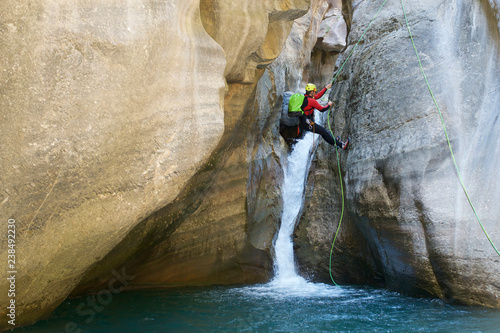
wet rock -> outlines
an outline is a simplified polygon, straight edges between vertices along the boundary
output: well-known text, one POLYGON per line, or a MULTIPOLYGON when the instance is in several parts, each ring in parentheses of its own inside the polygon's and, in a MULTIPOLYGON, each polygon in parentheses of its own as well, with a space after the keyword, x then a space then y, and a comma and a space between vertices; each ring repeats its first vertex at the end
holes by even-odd
MULTIPOLYGON (((368 258, 361 263, 391 289, 417 296, 431 296, 461 303, 499 307, 498 274, 500 259, 489 243, 465 197, 455 170, 440 119, 421 72, 406 28, 400 3, 388 3, 346 65, 332 96, 345 118, 344 122, 334 121, 334 133, 343 132, 351 136, 353 143, 342 163, 345 176, 347 224, 356 230, 340 239, 337 259, 342 264, 354 251, 343 251, 351 246, 368 258)), ((500 95, 493 87, 499 86, 498 44, 499 40, 498 10, 485 2, 404 2, 421 60, 437 102, 440 107, 462 177, 480 218, 493 241, 500 242, 500 230, 495 222, 500 212, 499 186, 494 168, 500 161, 499 138, 491 134, 498 131, 497 113, 500 95)), ((363 2, 354 10, 348 48, 344 56, 348 54, 378 9, 378 4, 363 2)), ((321 205, 325 191, 320 187, 315 187, 311 202, 318 202, 308 208, 305 216, 331 211, 330 204, 321 205)), ((317 253, 327 254, 326 245, 319 241, 321 237, 308 230, 311 244, 322 244, 323 249, 317 253)), ((364 275, 356 272, 346 272, 351 268, 336 266, 334 276, 364 275)), ((307 268, 326 276, 325 265, 319 271, 313 264, 307 268)), ((331 227, 323 226, 322 230, 331 233, 331 227)), ((303 229, 314 228, 314 220, 311 226, 305 225, 303 229)), ((326 199, 337 190, 330 189, 326 199)), ((319 174, 314 183, 325 177, 319 174)))

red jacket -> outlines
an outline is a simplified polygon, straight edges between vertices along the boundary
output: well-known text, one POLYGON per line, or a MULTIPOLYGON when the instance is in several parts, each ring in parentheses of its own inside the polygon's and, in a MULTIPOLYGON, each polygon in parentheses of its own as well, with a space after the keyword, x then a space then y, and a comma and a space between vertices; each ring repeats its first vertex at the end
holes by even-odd
POLYGON ((320 111, 321 112, 327 111, 330 107, 328 105, 324 107, 317 102, 316 100, 322 97, 327 90, 327 88, 325 87, 312 98, 306 95, 306 97, 307 103, 305 107, 303 107, 304 114, 307 116, 313 115, 314 117, 314 109, 316 109, 320 111))

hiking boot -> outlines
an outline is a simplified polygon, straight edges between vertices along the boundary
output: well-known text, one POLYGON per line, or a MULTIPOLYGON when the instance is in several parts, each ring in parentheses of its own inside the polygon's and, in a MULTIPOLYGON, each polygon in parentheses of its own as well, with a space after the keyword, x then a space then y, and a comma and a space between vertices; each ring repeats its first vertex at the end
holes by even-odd
POLYGON ((343 150, 347 150, 348 149, 349 141, 350 143, 350 139, 349 136, 345 142, 342 142, 342 148, 343 150))
POLYGON ((341 136, 337 136, 336 139, 336 146, 334 147, 338 148, 342 148, 343 142, 340 137, 341 136))

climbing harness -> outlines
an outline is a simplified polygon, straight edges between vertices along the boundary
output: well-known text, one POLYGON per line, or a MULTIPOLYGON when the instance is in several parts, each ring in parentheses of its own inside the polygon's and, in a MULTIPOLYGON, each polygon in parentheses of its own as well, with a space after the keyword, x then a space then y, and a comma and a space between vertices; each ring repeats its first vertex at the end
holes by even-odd
MULTIPOLYGON (((429 91, 439 114, 448 145, 455 168, 464 193, 484 233, 497 254, 500 256, 500 253, 485 228, 473 204, 467 191, 457 164, 455 158, 449 137, 446 128, 443 116, 438 104, 432 91, 419 56, 408 21, 405 8, 402 0, 400 0, 406 24, 414 50, 416 54, 420 68, 426 82, 429 91)), ((330 252, 329 271, 330 277, 334 285, 338 286, 334 280, 332 274, 332 269, 331 271, 333 250, 340 228, 342 222, 344 211, 344 194, 338 149, 336 149, 337 161, 339 172, 341 190, 342 202, 341 216, 332 244, 330 252)), ((363 33, 334 77, 332 84, 333 85, 344 66, 350 58, 356 48, 361 41, 384 6, 387 0, 384 0, 377 12, 363 33)), ((330 123, 330 109, 328 113, 328 125, 330 132, 333 136, 330 123)))
MULTIPOLYGON (((334 280, 332 274, 331 266, 332 262, 333 249, 340 229, 343 218, 345 202, 341 170, 340 165, 340 161, 337 146, 335 150, 336 152, 337 162, 339 171, 339 175, 341 190, 342 204, 340 220, 333 240, 330 252, 329 271, 330 277, 334 285, 338 286, 334 280)), ((339 69, 333 79, 332 84, 333 85, 341 71, 359 44, 374 21, 378 16, 387 1, 388 0, 384 0, 382 4, 373 18, 351 51, 348 56, 339 69)), ((334 136, 331 128, 330 121, 330 114, 332 107, 328 112, 328 119, 327 121, 329 130, 333 138, 334 136)))
POLYGON ((443 128, 451 155, 453 162, 455 168, 460 182, 463 190, 468 201, 484 233, 497 254, 500 256, 500 252, 499 251, 493 242, 490 236, 486 230, 475 208, 467 191, 460 171, 457 164, 448 134, 446 128, 443 116, 439 106, 433 93, 422 65, 411 31, 408 21, 405 8, 402 0, 401 0, 401 4, 406 24, 415 53, 422 73, 428 88, 430 94, 437 109, 443 128))

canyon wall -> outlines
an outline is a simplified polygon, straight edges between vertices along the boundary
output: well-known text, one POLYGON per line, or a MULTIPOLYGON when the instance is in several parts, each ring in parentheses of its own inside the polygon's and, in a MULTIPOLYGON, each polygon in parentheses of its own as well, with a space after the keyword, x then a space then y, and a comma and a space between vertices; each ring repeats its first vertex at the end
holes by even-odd
MULTIPOLYGON (((422 74, 407 30, 400 2, 388 2, 344 68, 330 96, 338 105, 332 128, 334 133, 348 135, 352 138, 351 150, 340 153, 346 196, 346 216, 333 257, 334 275, 341 281, 369 281, 409 295, 438 297, 449 301, 500 307, 499 275, 500 259, 483 232, 465 196, 452 160, 441 121, 422 74)), ((500 242, 500 227, 497 222, 500 211, 500 185, 496 171, 500 158, 498 107, 500 103, 500 85, 498 5, 491 1, 421 1, 405 3, 410 26, 427 78, 442 112, 455 157, 465 185, 485 228, 497 246, 500 242)), ((328 280, 328 258, 331 244, 325 235, 334 232, 339 220, 339 181, 335 163, 323 160, 336 158, 328 151, 319 151, 320 158, 312 175, 315 186, 297 234, 299 238, 298 256, 304 273, 322 280, 328 280), (335 227, 325 223, 329 218, 335 227)), ((362 2, 353 12, 348 47, 337 65, 344 60, 382 3, 362 2)))
MULTIPOLYGON (((266 68, 280 53, 294 20, 309 11, 310 1, 245 1, 236 5, 233 1, 135 1, 125 5, 100 1, 90 3, 49 1, 41 4, 6 1, 1 4, 0 39, 2 46, 0 80, 2 168, 0 197, 2 220, 16 219, 17 237, 17 285, 21 287, 16 297, 18 325, 27 324, 47 315, 70 294, 75 295, 101 290, 119 272, 127 272, 136 286, 147 283, 192 284, 229 283, 265 281, 272 273, 270 249, 280 213, 280 155, 286 150, 279 134, 280 105, 275 107, 276 90, 272 73, 264 73, 266 68), (256 86, 262 76, 263 87, 256 86)), ((2 306, 9 301, 5 293, 0 298, 2 306)))
MULTIPOLYGON (((381 4, 333 0, 248 0, 128 1, 126 5, 104 1, 23 3, 8 0, 0 4, 0 56, 1 164, 0 219, 16 219, 16 244, 19 326, 46 316, 67 297, 103 290, 119 271, 128 273, 132 287, 266 282, 271 278, 273 241, 281 216, 282 166, 297 127, 287 126, 282 109, 284 93, 302 91, 307 81, 324 87, 350 52, 381 4)), ((439 118, 420 71, 398 2, 388 3, 338 77, 329 97, 336 102, 331 118, 334 135, 352 138, 351 150, 339 152, 346 203, 343 222, 333 254, 333 276, 338 283, 374 284, 412 295, 440 297, 445 300, 499 307, 499 260, 474 217, 460 187, 439 118)), ((443 113, 460 172, 481 219, 494 242, 499 243, 500 184, 494 172, 500 161, 498 108, 500 104, 499 5, 497 0, 466 2, 448 0, 437 3, 429 0, 406 4, 410 22, 428 79, 443 113)), ((296 256, 302 274, 315 281, 329 281, 329 250, 342 212, 338 165, 335 151, 318 137, 318 147, 308 179, 305 210, 295 233, 296 256)), ((4 292, 0 297, 3 310, 9 300, 4 292)), ((327 123, 325 114, 317 120, 327 123)), ((0 238, 6 244, 6 232, 0 238)))
MULTIPOLYGON (((226 64, 223 50, 206 32, 202 25, 198 1, 130 1, 126 4, 104 1, 87 2, 71 1, 21 2, 4 0, 1 4, 0 104, 1 108, 1 220, 15 219, 17 235, 17 312, 19 323, 32 321, 50 312, 79 284, 81 277, 110 251, 141 221, 176 198, 188 181, 208 159, 222 137, 224 129, 223 103, 225 84, 223 75, 226 64)), ((0 300, 4 314, 7 294, 2 293, 0 300)), ((6 233, 2 233, 1 240, 6 243, 6 233)), ((4 246, 1 254, 7 258, 4 246)))

